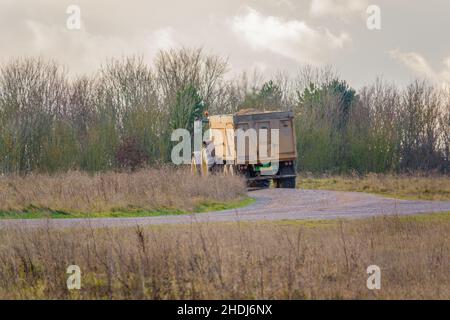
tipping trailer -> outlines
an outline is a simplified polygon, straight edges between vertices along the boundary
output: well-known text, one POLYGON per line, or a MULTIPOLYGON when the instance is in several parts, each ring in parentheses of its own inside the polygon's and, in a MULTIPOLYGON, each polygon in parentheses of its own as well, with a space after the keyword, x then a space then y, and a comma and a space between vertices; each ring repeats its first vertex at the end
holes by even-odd
POLYGON ((289 111, 264 112, 260 111, 245 110, 232 115, 224 115, 208 116, 207 121, 210 131, 209 144, 213 144, 212 148, 204 144, 205 148, 213 151, 214 163, 207 171, 221 171, 232 174, 240 174, 246 177, 250 187, 268 187, 272 179, 276 188, 295 188, 296 180, 295 162, 297 158, 296 141, 293 121, 294 117, 293 112, 289 111), (245 137, 245 153, 241 141, 241 147, 236 139, 239 128, 243 134, 252 128, 256 133, 253 138, 245 137), (271 150, 276 141, 272 141, 271 129, 278 129, 279 138, 278 147, 271 150), (260 130, 266 130, 268 135, 260 134, 260 130))

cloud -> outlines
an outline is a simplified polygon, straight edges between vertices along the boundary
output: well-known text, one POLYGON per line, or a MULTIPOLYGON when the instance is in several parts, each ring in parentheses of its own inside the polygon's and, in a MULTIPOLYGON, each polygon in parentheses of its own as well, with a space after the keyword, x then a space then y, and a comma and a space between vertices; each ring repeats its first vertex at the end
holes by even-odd
POLYGON ((367 8, 369 4, 367 0, 312 0, 310 6, 310 15, 315 17, 328 16, 335 16, 345 20, 352 16, 356 14, 365 14, 367 8))
POLYGON ((147 53, 151 58, 160 50, 168 50, 176 47, 178 43, 175 39, 175 33, 174 29, 170 27, 165 27, 167 28, 162 28, 155 31, 150 34, 146 39, 147 43, 147 53))
POLYGON ((170 49, 176 46, 176 41, 174 39, 174 30, 170 27, 166 27, 168 28, 164 28, 154 31, 149 39, 153 42, 152 46, 157 48, 159 51, 160 49, 165 50, 170 49))
POLYGON ((443 69, 439 72, 434 70, 425 58, 421 55, 415 52, 403 52, 398 49, 396 49, 389 52, 394 59, 398 60, 402 63, 409 69, 418 77, 425 78, 435 83, 440 84, 443 86, 447 86, 450 85, 450 57, 446 58, 443 62, 443 69))
POLYGON ((294 8, 295 7, 294 3, 290 0, 273 0, 276 5, 279 6, 286 6, 290 8, 294 8))
POLYGON ((72 71, 71 67, 75 65, 77 73, 82 73, 94 71, 108 58, 134 54, 143 55, 146 59, 151 60, 158 51, 174 47, 176 43, 173 36, 174 32, 171 27, 163 28, 150 32, 145 31, 133 34, 127 37, 109 35, 105 35, 90 32, 84 28, 80 30, 69 30, 63 26, 58 26, 46 24, 33 20, 26 20, 25 24, 30 34, 30 39, 27 51, 28 55, 40 55, 55 56, 72 71))
POLYGON ((46 55, 50 51, 53 56, 57 56, 59 61, 68 66, 72 66, 72 61, 78 61, 77 66, 77 72, 88 72, 95 69, 101 63, 103 58, 124 54, 130 43, 119 37, 108 37, 91 33, 84 29, 78 30, 69 30, 65 27, 46 24, 33 20, 27 20, 25 23, 30 33, 30 39, 28 53, 30 55, 46 55))
POLYGON ((441 76, 446 83, 446 84, 450 86, 450 57, 449 57, 444 60, 445 69, 441 72, 441 76))
POLYGON ((306 22, 297 20, 284 21, 278 17, 270 16, 265 16, 252 8, 248 8, 246 14, 235 16, 230 23, 233 31, 254 50, 259 51, 268 51, 302 63, 306 63, 319 64, 327 61, 335 51, 343 48, 351 40, 349 35, 345 33, 335 35, 325 28, 319 29, 315 29, 309 26, 306 22))

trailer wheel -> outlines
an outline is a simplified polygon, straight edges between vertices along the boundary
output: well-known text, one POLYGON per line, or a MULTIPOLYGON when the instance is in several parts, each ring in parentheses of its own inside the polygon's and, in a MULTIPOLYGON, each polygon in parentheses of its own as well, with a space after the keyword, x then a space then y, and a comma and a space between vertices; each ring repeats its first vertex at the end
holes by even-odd
POLYGON ((270 187, 270 180, 256 180, 258 181, 253 181, 249 183, 249 187, 254 188, 258 188, 265 189, 270 187))
POLYGON ((281 188, 281 181, 278 179, 273 179, 273 183, 275 188, 281 188))
POLYGON ((282 188, 286 188, 295 189, 296 187, 296 178, 294 177, 292 178, 290 178, 280 179, 279 182, 278 182, 281 187, 282 188))
MULTIPOLYGON (((277 188, 288 188, 295 189, 296 187, 296 177, 290 177, 288 178, 283 178, 277 179, 275 184, 277 188)), ((295 175, 295 168, 294 164, 292 164, 285 166, 283 163, 280 167, 279 171, 280 175, 295 175)))

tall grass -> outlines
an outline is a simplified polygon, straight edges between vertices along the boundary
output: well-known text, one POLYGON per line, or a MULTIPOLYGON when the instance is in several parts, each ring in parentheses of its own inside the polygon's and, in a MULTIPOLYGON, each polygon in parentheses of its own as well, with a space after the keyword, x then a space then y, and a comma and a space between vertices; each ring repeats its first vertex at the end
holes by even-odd
POLYGON ((299 223, 264 223, 200 224, 177 226, 139 227, 124 229, 96 229, 54 230, 50 226, 40 229, 0 229, 0 298, 7 299, 274 299, 450 299, 450 275, 448 271, 450 231, 450 222, 447 217, 421 219, 391 217, 349 222, 309 223, 313 227, 299 223), (81 268, 81 290, 69 291, 66 286, 68 266, 74 264, 81 268), (381 290, 369 291, 366 286, 368 275, 366 271, 371 264, 381 267, 381 290))
POLYGON ((437 200, 450 200, 450 179, 442 175, 429 175, 416 173, 412 174, 392 175, 386 174, 350 175, 339 176, 333 175, 317 175, 305 174, 301 175, 298 184, 300 188, 309 189, 314 189, 363 192, 373 193, 406 199, 437 200))
POLYGON ((94 213, 115 210, 121 210, 125 211, 135 209, 150 211, 165 208, 183 210, 192 210, 200 203, 205 201, 216 202, 225 202, 238 199, 245 194, 245 183, 241 178, 234 176, 194 176, 185 168, 164 167, 156 169, 146 169, 135 172, 110 172, 91 174, 76 171, 51 175, 43 174, 30 174, 25 176, 9 175, 0 177, 0 211, 23 211, 31 208, 70 212, 94 213))

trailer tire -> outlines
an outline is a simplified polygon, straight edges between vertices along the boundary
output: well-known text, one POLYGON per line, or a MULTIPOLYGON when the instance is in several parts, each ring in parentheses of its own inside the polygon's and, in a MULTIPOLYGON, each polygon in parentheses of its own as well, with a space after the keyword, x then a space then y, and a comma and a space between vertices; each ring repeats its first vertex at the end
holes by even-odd
POLYGON ((278 183, 278 185, 282 188, 286 188, 295 189, 296 187, 296 178, 294 177, 292 178, 288 178, 280 179, 278 183))
POLYGON ((280 182, 278 179, 273 179, 273 184, 275 188, 280 188, 281 187, 280 182))
POLYGON ((258 180, 250 183, 250 187, 257 188, 266 189, 270 187, 270 180, 258 180))
POLYGON ((262 188, 270 188, 270 180, 262 180, 261 182, 262 188))

